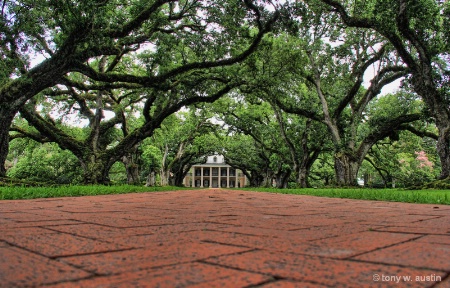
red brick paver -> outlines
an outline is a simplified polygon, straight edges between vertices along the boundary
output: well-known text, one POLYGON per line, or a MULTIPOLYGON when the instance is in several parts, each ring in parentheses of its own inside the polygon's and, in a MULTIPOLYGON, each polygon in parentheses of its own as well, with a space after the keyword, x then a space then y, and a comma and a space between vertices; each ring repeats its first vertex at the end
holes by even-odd
POLYGON ((450 206, 352 200, 213 189, 186 191, 9 201, 0 201, 0 287, 247 287, 450 287, 450 206))

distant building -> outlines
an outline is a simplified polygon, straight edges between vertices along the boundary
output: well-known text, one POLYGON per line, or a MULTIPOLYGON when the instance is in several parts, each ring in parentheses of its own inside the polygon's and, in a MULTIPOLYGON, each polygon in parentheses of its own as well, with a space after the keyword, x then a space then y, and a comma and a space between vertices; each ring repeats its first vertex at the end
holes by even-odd
POLYGON ((183 182, 184 186, 189 187, 231 188, 238 187, 245 187, 247 183, 245 175, 243 174, 241 170, 236 169, 225 163, 224 157, 221 155, 215 155, 211 156, 208 156, 206 164, 201 164, 193 165, 190 171, 185 177, 183 182))

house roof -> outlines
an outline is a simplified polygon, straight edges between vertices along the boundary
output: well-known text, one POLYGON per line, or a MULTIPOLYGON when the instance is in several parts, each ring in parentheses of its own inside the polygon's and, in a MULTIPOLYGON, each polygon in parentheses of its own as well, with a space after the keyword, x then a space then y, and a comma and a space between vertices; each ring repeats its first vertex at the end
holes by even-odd
POLYGON ((202 164, 198 164, 191 166, 195 168, 196 167, 224 167, 222 168, 230 167, 231 169, 231 166, 225 163, 206 163, 202 164))

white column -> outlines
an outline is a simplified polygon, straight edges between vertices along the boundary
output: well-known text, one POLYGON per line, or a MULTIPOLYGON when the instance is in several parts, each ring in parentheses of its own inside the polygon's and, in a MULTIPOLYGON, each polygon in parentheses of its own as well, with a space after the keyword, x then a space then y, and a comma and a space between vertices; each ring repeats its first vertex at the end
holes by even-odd
POLYGON ((230 167, 227 167, 227 188, 230 188, 229 184, 230 180, 229 182, 230 178, 229 180, 230 173, 229 169, 230 171, 230 167))
POLYGON ((220 182, 222 179, 220 177, 220 167, 217 167, 217 172, 218 170, 217 176, 219 180, 217 180, 217 188, 221 188, 222 184, 221 186, 220 182))
POLYGON ((203 167, 200 168, 201 172, 200 175, 201 173, 201 183, 200 187, 203 188, 203 167))
POLYGON ((210 178, 209 183, 209 187, 212 188, 212 167, 208 168, 210 169, 210 174, 209 172, 210 177, 209 180, 210 178))

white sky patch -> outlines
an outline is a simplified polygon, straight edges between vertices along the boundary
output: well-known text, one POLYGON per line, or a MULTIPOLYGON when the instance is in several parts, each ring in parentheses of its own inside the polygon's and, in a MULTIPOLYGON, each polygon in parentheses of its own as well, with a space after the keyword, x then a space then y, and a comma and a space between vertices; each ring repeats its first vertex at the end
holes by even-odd
POLYGON ((392 94, 398 92, 400 89, 401 82, 403 79, 404 78, 400 78, 389 84, 384 86, 381 90, 381 91, 380 95, 392 94))
MULTIPOLYGON (((405 78, 403 77, 402 77, 386 85, 381 89, 380 96, 389 94, 393 94, 399 91, 400 89, 401 81, 405 78)), ((370 82, 373 78, 375 75, 376 71, 376 67, 377 66, 373 65, 367 69, 363 77, 363 85, 366 89, 367 88, 369 87, 371 83, 370 82)))

